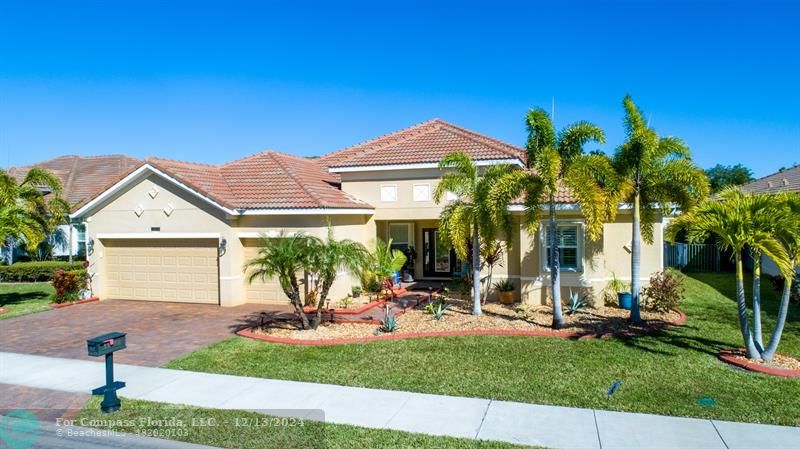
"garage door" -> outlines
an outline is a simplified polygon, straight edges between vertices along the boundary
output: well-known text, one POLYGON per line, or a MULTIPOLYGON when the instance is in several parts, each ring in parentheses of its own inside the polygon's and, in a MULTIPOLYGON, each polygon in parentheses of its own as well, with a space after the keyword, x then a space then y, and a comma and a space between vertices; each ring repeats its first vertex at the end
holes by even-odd
MULTIPOLYGON (((264 281, 263 282, 257 279, 250 283, 247 282, 248 273, 244 275, 245 283, 244 289, 247 303, 278 304, 289 304, 289 300, 281 288, 277 278, 271 278, 264 281)), ((258 257, 258 250, 259 240, 255 239, 243 239, 245 258, 245 262, 258 257)), ((297 278, 302 280, 302 275, 297 278)))
POLYGON ((205 240, 183 239, 170 240, 154 239, 104 240, 105 252, 105 270, 106 294, 109 299, 219 304, 217 249, 217 240, 211 239, 205 240))

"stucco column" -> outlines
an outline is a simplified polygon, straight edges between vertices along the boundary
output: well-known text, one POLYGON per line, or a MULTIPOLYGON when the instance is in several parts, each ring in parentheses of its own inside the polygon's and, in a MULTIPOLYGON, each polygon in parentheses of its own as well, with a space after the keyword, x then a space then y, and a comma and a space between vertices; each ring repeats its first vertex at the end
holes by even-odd
POLYGON ((224 307, 229 307, 244 304, 246 300, 244 289, 244 276, 243 272, 244 256, 244 248, 242 242, 238 237, 238 232, 232 227, 229 232, 223 233, 221 237, 225 239, 225 250, 220 255, 218 259, 220 280, 219 284, 220 296, 220 305, 224 307))

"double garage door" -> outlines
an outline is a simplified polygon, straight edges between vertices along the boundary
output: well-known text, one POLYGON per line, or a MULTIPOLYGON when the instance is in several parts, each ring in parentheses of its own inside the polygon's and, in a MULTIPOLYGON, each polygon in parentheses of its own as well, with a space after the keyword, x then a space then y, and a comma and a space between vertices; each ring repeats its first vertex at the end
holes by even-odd
POLYGON ((217 255, 218 243, 216 239, 113 239, 103 241, 105 249, 105 271, 106 293, 109 298, 114 299, 214 304, 219 304, 219 275, 217 255))

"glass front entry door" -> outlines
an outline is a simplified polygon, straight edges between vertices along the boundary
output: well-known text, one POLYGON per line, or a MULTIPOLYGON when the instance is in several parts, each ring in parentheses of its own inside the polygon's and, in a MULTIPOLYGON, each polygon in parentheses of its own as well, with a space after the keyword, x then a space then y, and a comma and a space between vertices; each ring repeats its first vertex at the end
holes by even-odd
POLYGON ((423 229, 423 275, 426 277, 452 277, 456 262, 455 254, 452 248, 445 242, 438 238, 438 229, 423 229))

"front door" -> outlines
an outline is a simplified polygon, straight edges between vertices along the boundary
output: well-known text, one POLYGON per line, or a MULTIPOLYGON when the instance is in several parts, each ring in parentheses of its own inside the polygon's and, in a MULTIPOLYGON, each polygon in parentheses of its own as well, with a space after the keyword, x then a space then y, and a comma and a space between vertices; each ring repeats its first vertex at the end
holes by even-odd
POLYGON ((432 229, 423 229, 423 277, 452 277, 456 264, 456 259, 454 250, 445 242, 440 239, 438 234, 438 230, 434 228, 432 229))

